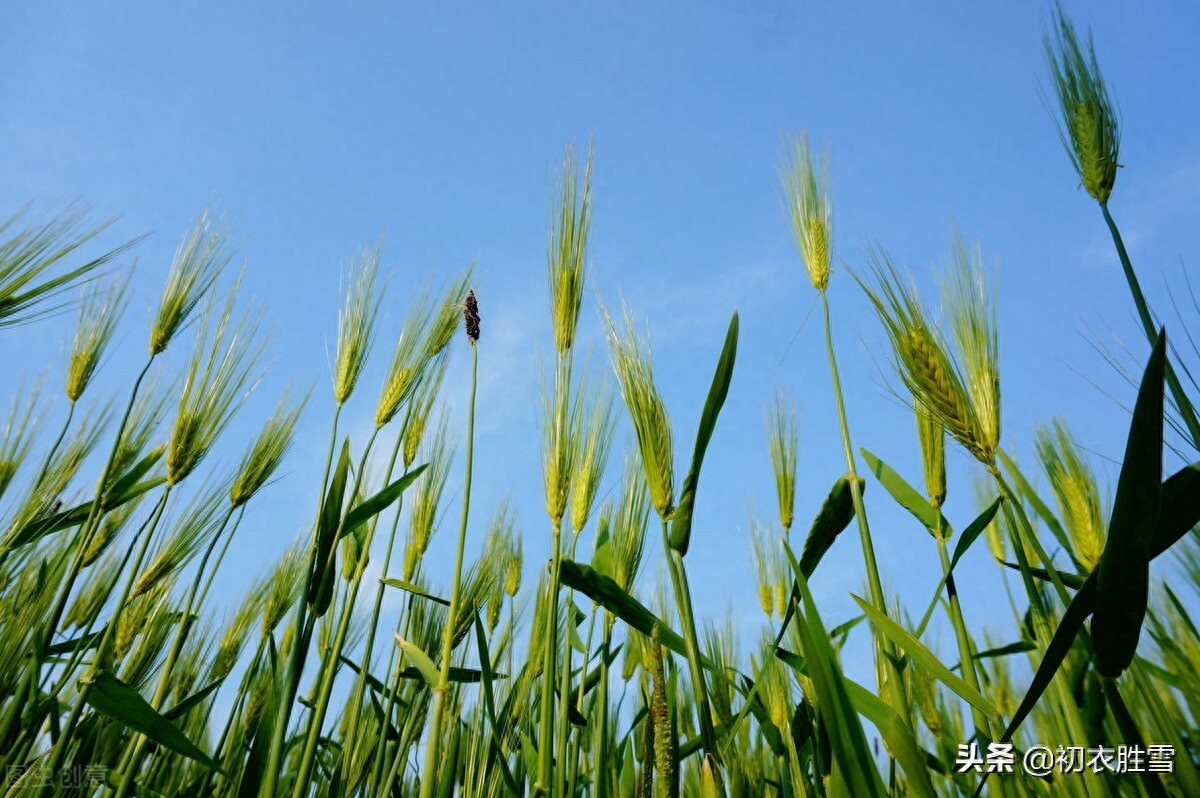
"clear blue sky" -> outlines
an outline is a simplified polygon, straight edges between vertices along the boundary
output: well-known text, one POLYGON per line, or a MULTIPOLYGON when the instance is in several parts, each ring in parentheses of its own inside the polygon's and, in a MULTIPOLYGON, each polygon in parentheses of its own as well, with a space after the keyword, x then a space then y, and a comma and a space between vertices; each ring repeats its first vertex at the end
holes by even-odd
MULTIPOLYGON (((85 200, 101 215, 124 215, 110 239, 154 232, 139 251, 131 312, 99 387, 119 391, 145 350, 145 322, 180 234, 205 204, 228 208, 242 235, 246 296, 266 303, 272 369, 213 462, 230 466, 286 384, 317 385, 284 480, 253 504, 222 579, 229 597, 311 522, 332 404, 326 362, 335 331, 340 269, 364 242, 385 236, 384 260, 392 275, 375 360, 348 412, 349 428, 362 443, 401 312, 418 286, 449 277, 478 257, 476 288, 483 317, 473 552, 496 501, 512 492, 532 572, 547 550, 536 427, 537 363, 551 348, 544 256, 548 201, 565 142, 595 140, 594 217, 583 339, 603 357, 594 297, 625 298, 649 326, 656 366, 684 459, 730 312, 741 312, 742 337, 734 383, 702 477, 693 547, 688 559, 702 613, 758 622, 747 536, 748 513, 775 517, 763 415, 777 385, 796 396, 802 421, 797 526, 803 532, 832 481, 844 471, 817 316, 802 328, 815 296, 790 241, 777 174, 785 138, 803 129, 831 148, 837 255, 861 267, 864 243, 876 240, 931 289, 931 265, 945 260, 953 227, 979 242, 999 282, 1005 443, 1027 459, 1035 423, 1066 414, 1080 438, 1104 457, 1120 458, 1128 416, 1090 380, 1126 403, 1133 393, 1094 350, 1091 341, 1124 342, 1138 362, 1146 353, 1099 211, 1077 186, 1048 110, 1041 37, 1049 6, 1041 2, 800 3, 748 2, 688 4, 134 3, 34 3, 9 5, 0 28, 0 212, 85 200)), ((1200 72, 1200 16, 1192 3, 1068 3, 1079 27, 1090 28, 1123 117, 1122 168, 1112 203, 1148 292, 1161 308, 1200 246, 1200 115, 1193 80, 1200 72)), ((882 335, 845 269, 834 275, 830 292, 854 438, 915 481, 920 477, 911 415, 890 396, 882 335)), ((871 484, 867 500, 886 582, 918 613, 936 580, 936 552, 928 536, 871 484)), ((1 387, 44 373, 57 396, 74 320, 66 317, 0 335, 1 387)), ((849 618, 863 575, 856 534, 840 540, 814 580, 829 625, 849 618)), ((984 598, 998 578, 982 544, 967 560, 966 614, 1013 631, 1004 608, 984 598)), ((960 528, 975 510, 971 463, 954 451, 948 515, 960 528)), ((465 384, 465 347, 460 338, 449 384, 465 384)), ((429 556, 444 556, 452 533, 446 524, 429 556)), ((67 407, 61 398, 46 418, 56 422, 67 407)))

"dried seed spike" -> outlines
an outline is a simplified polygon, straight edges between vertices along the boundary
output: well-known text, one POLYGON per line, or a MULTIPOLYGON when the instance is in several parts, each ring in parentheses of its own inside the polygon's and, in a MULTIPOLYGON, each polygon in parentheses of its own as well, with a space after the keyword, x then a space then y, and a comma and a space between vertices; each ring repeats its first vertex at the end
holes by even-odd
POLYGON ((473 289, 469 291, 464 303, 463 315, 464 315, 466 333, 472 344, 476 343, 479 339, 480 335, 480 319, 476 298, 473 289))

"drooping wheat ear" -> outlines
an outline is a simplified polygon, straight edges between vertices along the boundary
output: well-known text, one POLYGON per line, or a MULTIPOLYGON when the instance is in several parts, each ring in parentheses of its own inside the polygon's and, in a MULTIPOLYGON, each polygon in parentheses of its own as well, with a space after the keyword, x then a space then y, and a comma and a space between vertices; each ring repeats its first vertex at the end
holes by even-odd
POLYGON ((795 141, 794 150, 784 161, 782 179, 788 206, 794 240, 802 256, 813 286, 819 291, 826 290, 831 272, 832 215, 828 198, 829 164, 828 152, 823 154, 819 164, 815 164, 806 134, 801 134, 795 141))
POLYGON ((1056 3, 1052 18, 1052 31, 1044 35, 1043 42, 1057 100, 1059 134, 1082 184, 1091 196, 1100 203, 1107 202, 1115 183, 1120 139, 1119 120, 1101 73, 1090 34, 1084 47, 1081 43, 1073 24, 1064 13, 1060 3, 1056 3))
POLYGON ((1104 546, 1105 517, 1094 472, 1082 455, 1078 443, 1063 420, 1055 419, 1050 427, 1039 427, 1036 433, 1036 447, 1039 458, 1052 487, 1060 514, 1065 523, 1073 545, 1075 558, 1088 573, 1097 565, 1104 546))
POLYGON ((916 402, 933 415, 958 442, 987 467, 994 467, 996 446, 990 443, 973 404, 964 379, 944 340, 929 321, 914 287, 905 284, 888 255, 872 247, 868 254, 876 285, 870 286, 859 280, 872 302, 890 340, 894 354, 894 365, 901 380, 916 402))
POLYGON ((619 501, 612 516, 611 529, 611 576, 623 590, 630 591, 637 577, 643 558, 650 507, 648 487, 636 456, 627 456, 624 464, 619 501))
POLYGON ((334 399, 339 406, 344 404, 356 386, 375 336, 375 323, 383 298, 383 289, 379 286, 380 244, 370 247, 365 247, 357 260, 351 264, 345 286, 343 304, 339 314, 337 344, 334 367, 334 399))
POLYGON ((768 532, 757 519, 750 519, 752 565, 755 576, 757 594, 761 609, 769 620, 773 617, 775 608, 774 593, 774 578, 776 570, 772 541, 768 532))
POLYGON ((263 637, 273 633, 299 595, 301 587, 303 570, 306 564, 306 541, 301 537, 291 544, 285 551, 272 571, 264 600, 261 629, 263 637))
POLYGON ((798 446, 798 424, 794 405, 782 391, 778 391, 768 418, 768 447, 775 480, 780 521, 786 532, 790 532, 794 517, 795 490, 798 446))
POLYGON ((622 396, 633 424, 653 505, 662 519, 668 519, 673 511, 673 447, 671 426, 664 402, 654 382, 649 348, 636 332, 628 307, 624 308, 624 335, 619 334, 612 318, 604 311, 612 360, 622 396))
POLYGON ((189 475, 210 450, 256 383, 255 372, 262 357, 263 345, 257 338, 253 312, 248 311, 238 318, 234 318, 236 287, 221 308, 212 303, 206 312, 204 323, 186 370, 176 414, 172 427, 166 454, 167 477, 170 484, 177 484, 189 475))
POLYGON ((258 436, 246 451, 238 468, 230 490, 230 501, 234 507, 241 507, 266 485, 278 468, 291 445, 296 425, 307 399, 297 402, 292 401, 286 392, 280 399, 271 417, 262 428, 258 436))
POLYGON ((271 587, 271 575, 257 579, 246 594, 234 615, 221 634, 210 669, 213 678, 222 678, 230 673, 239 658, 251 631, 257 624, 261 615, 271 587))
POLYGON ((940 508, 943 504, 946 497, 946 478, 944 457, 945 429, 938 418, 920 403, 915 401, 914 410, 918 432, 918 438, 921 451, 924 476, 928 498, 935 507, 940 508))
POLYGON ((988 289, 980 246, 969 248, 961 235, 955 234, 952 250, 952 263, 943 287, 944 301, 947 319, 957 356, 956 362, 965 378, 965 385, 983 437, 983 448, 993 452, 998 447, 1001 433, 1000 389, 997 316, 994 292, 988 289))
POLYGON ((461 277, 447 287, 425 340, 425 353, 427 358, 434 358, 441 354, 449 344, 458 323, 458 315, 466 300, 470 283, 474 273, 475 264, 472 263, 461 277))
POLYGON ((591 206, 591 177, 593 148, 590 142, 581 180, 573 147, 567 145, 559 188, 553 202, 547 251, 548 279, 551 295, 551 307, 556 349, 559 354, 565 354, 573 345, 582 302, 591 206))
POLYGON ((402 574, 405 581, 412 581, 427 549, 435 529, 439 507, 447 482, 455 448, 450 438, 448 415, 443 411, 434 436, 428 447, 427 455, 429 466, 417 480, 416 491, 409 517, 410 530, 405 549, 402 574))
POLYGON ((402 457, 405 470, 409 469, 415 461, 418 450, 423 440, 433 408, 441 389, 448 362, 448 355, 443 351, 431 360, 412 393, 405 419, 402 435, 402 457))
POLYGON ((575 464, 576 474, 572 482, 570 503, 572 528, 577 533, 583 530, 591 514, 600 483, 606 466, 615 430, 616 418, 610 384, 605 380, 598 388, 585 390, 582 384, 578 393, 579 400, 589 403, 581 412, 581 428, 573 440, 579 449, 572 458, 575 464))
POLYGON ((77 402, 90 383, 125 309, 131 275, 127 274, 105 287, 90 290, 80 308, 79 321, 68 364, 65 389, 69 401, 73 404, 77 402))

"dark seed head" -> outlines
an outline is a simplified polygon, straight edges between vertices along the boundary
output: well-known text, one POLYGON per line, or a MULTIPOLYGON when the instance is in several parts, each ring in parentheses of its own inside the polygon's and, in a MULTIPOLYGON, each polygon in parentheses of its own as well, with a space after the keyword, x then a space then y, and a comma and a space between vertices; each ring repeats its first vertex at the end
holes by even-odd
POLYGON ((465 322, 465 327, 466 333, 469 339, 473 344, 479 340, 480 334, 480 319, 477 301, 472 289, 465 300, 463 313, 465 322))

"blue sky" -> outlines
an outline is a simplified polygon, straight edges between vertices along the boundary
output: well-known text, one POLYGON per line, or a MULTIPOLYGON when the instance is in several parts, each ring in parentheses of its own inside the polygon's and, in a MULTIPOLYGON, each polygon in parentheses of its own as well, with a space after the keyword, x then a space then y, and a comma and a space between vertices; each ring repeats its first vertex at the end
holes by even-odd
MULTIPOLYGON (((1131 391, 1092 346, 1127 346, 1134 362, 1147 354, 1103 222, 1069 167, 1048 109, 1041 37, 1049 6, 1039 2, 590 4, 43 3, 9 7, 0 36, 0 214, 85 200, 102 216, 122 215, 109 240, 154 233, 140 248, 130 313, 99 387, 115 393, 144 356, 146 320, 181 232, 207 203, 227 209, 239 228, 247 298, 264 303, 272 367, 211 463, 231 466, 284 387, 316 385, 286 477, 252 506, 221 581, 231 597, 310 523, 332 407, 326 363, 335 332, 340 271, 361 246, 382 236, 390 283, 375 358, 345 416, 358 444, 369 430, 381 373, 408 301, 423 285, 448 279, 474 260, 483 327, 472 551, 496 502, 512 494, 532 571, 548 549, 535 418, 538 363, 551 349, 544 252, 549 199, 565 143, 595 137, 594 214, 582 342, 604 361, 595 296, 614 306, 623 295, 650 331, 656 366, 683 461, 730 313, 741 312, 742 335, 734 383, 703 472, 689 567, 702 616, 732 612, 747 643, 758 637, 747 518, 775 516, 763 416, 777 385, 797 398, 801 428, 797 526, 802 533, 833 480, 844 471, 822 342, 812 289, 789 237, 777 172, 786 140, 802 129, 831 149, 837 255, 860 269, 867 241, 884 247, 932 293, 931 267, 945 261, 954 228, 980 243, 999 288, 1006 448, 1028 459, 1034 426, 1060 414, 1101 458, 1121 457, 1131 391)), ((1162 308, 1200 244, 1200 111, 1185 77, 1200 74, 1200 14, 1189 4, 1068 3, 1079 27, 1090 28, 1123 117, 1122 168, 1111 204, 1151 298, 1162 308)), ((920 477, 911 415, 890 395, 883 336, 844 267, 833 276, 830 296, 853 437, 915 481, 920 477)), ((926 535, 871 484, 867 503, 885 580, 918 613, 937 578, 936 551, 926 535)), ((64 317, 0 336, 4 389, 42 373, 57 392, 74 321, 64 317)), ((854 613, 846 593, 862 589, 861 555, 853 532, 839 541, 813 582, 830 626, 854 613)), ((989 600, 999 578, 982 545, 963 563, 972 583, 962 599, 968 618, 1013 632, 1005 607, 989 600)), ((954 451, 948 515, 960 528, 974 514, 973 465, 954 451)), ((429 554, 435 580, 441 578, 452 532, 446 523, 429 554)), ((465 385, 465 344, 460 340, 448 384, 465 385)), ((67 407, 61 398, 45 411, 55 423, 67 407)), ((617 482, 618 450, 604 486, 617 482)), ((461 430, 462 397, 450 404, 461 430)))

